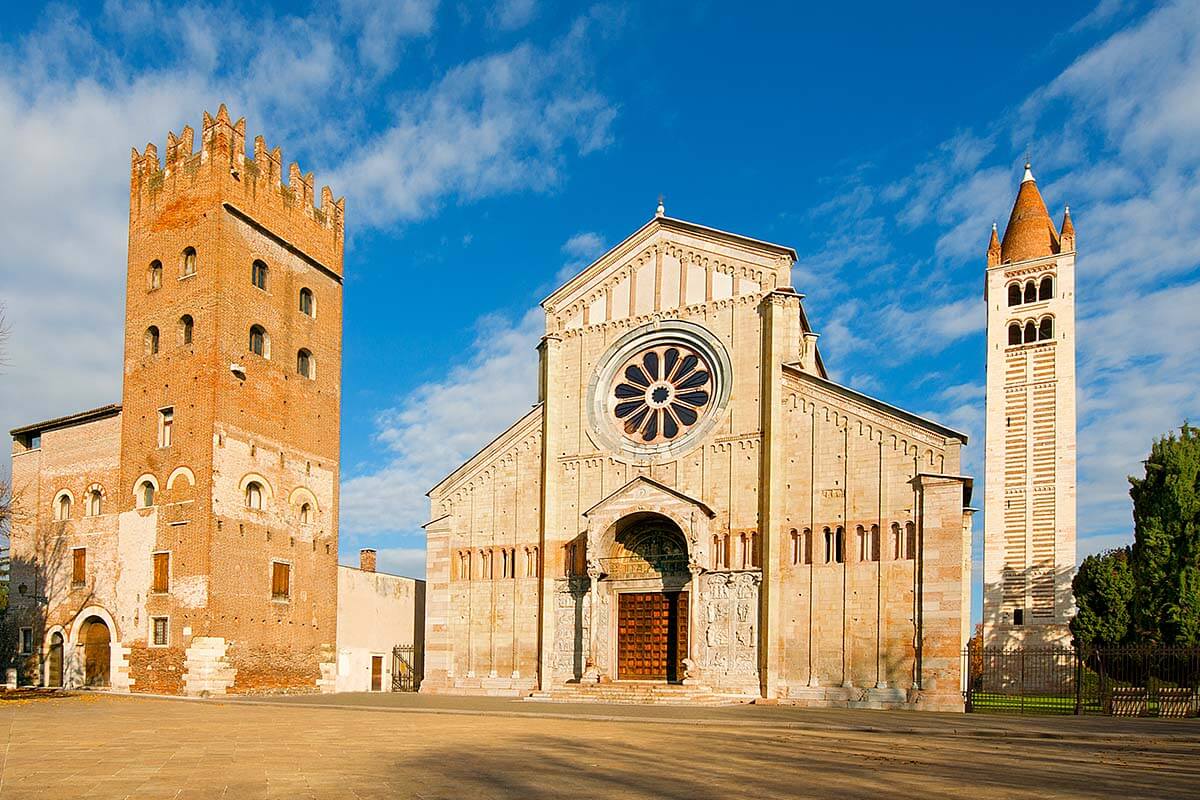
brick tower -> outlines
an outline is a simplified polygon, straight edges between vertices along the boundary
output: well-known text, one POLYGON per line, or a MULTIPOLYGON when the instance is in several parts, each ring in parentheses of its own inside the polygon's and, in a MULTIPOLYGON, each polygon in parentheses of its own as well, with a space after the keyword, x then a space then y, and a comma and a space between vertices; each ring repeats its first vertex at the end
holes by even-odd
POLYGON ((153 143, 132 154, 123 401, 120 440, 120 482, 119 511, 141 515, 129 536, 153 541, 153 587, 145 600, 146 647, 131 647, 128 670, 141 691, 160 682, 165 690, 193 693, 316 686, 331 679, 335 650, 340 376, 344 204, 325 187, 315 207, 312 176, 291 164, 286 185, 281 179, 281 154, 256 138, 252 160, 246 156, 244 118, 233 124, 223 104, 215 117, 204 114, 199 152, 193 152, 193 129, 169 135, 163 164, 153 143))
POLYGON ((1071 585, 1075 564, 1076 514, 1075 333, 1074 304, 1075 232, 1068 208, 1059 233, 1050 217, 1028 163, 1002 242, 994 225, 987 255, 986 301, 987 305, 986 471, 984 589, 985 643, 990 646, 1064 644, 1069 636, 1067 625, 1073 613, 1071 585))

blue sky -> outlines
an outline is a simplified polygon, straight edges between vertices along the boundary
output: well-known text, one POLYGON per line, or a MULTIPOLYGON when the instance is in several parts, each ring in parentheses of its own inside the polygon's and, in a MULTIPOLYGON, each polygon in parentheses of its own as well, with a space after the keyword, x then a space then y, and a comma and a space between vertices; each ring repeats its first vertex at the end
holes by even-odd
POLYGON ((729 7, 713 3, 564 5, 532 0, 483 4, 346 0, 310 6, 131 2, 6 8, 0 16, 0 171, 8 180, 0 223, 0 295, 13 331, 0 388, 0 424, 5 428, 119 399, 129 148, 165 138, 221 103, 347 200, 343 410, 342 550, 347 561, 360 546, 379 546, 383 567, 421 575, 428 486, 520 415, 533 399, 538 302, 564 277, 645 222, 662 192, 670 215, 794 246, 801 255, 794 276, 836 379, 970 433, 966 471, 982 475, 984 256, 991 220, 1006 221, 1027 147, 1052 214, 1071 204, 1079 241, 1080 555, 1130 539, 1126 475, 1138 470, 1152 437, 1200 414, 1200 367, 1193 355, 1200 334, 1200 4, 1046 3, 1008 15, 996 5, 874 3, 729 7))

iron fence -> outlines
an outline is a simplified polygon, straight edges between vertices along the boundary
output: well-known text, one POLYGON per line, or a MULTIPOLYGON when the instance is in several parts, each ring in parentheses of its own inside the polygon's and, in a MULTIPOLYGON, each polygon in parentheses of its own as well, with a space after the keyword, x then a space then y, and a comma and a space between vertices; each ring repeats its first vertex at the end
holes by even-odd
POLYGON ((393 647, 392 656, 392 692, 414 692, 419 690, 420 681, 415 668, 416 664, 416 647, 412 645, 398 645, 393 647))
POLYGON ((1183 717, 1200 715, 1200 647, 1133 646, 1129 647, 1033 648, 988 648, 973 645, 963 652, 965 681, 964 696, 967 711, 1050 714, 1103 714, 1119 716, 1183 717))

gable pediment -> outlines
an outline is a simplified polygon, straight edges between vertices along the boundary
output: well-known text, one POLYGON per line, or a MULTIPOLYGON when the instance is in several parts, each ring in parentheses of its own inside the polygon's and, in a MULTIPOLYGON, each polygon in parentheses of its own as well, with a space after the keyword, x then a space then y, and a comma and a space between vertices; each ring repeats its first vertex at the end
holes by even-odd
POLYGON ((615 509, 620 509, 622 514, 633 511, 683 505, 695 508, 711 519, 715 517, 715 512, 702 501, 645 476, 638 476, 584 512, 583 516, 590 518, 602 516, 615 509))
POLYGON ((656 217, 579 273, 542 302, 547 315, 547 331, 567 330, 763 293, 790 284, 790 270, 797 257, 793 249, 663 216, 656 217))

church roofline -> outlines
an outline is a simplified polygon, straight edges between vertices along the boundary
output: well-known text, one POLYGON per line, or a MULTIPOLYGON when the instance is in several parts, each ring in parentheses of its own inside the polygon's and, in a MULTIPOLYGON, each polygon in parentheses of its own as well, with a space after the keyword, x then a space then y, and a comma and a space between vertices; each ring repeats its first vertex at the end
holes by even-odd
POLYGON ((490 449, 518 430, 535 415, 540 415, 544 404, 538 401, 528 413, 516 421, 486 444, 426 492, 426 496, 430 497, 441 488, 457 476, 470 468, 476 460, 490 449))
POLYGON ((806 372, 791 363, 783 366, 793 374, 818 383, 833 390, 860 400, 879 410, 902 418, 911 423, 917 424, 946 437, 960 440, 964 446, 969 440, 966 434, 955 430, 929 419, 905 410, 868 395, 835 382, 829 379, 806 372))
POLYGON ((35 423, 24 425, 10 430, 10 435, 14 437, 25 434, 34 433, 81 424, 118 415, 123 407, 119 403, 115 403, 88 410, 35 423))
POLYGON ((740 244, 786 256, 794 263, 799 258, 793 248, 663 215, 653 217, 623 240, 607 250, 541 301, 540 305, 545 308, 561 295, 568 293, 576 287, 582 277, 590 273, 593 267, 609 258, 632 242, 644 237, 653 228, 665 228, 713 239, 732 240, 740 244))

